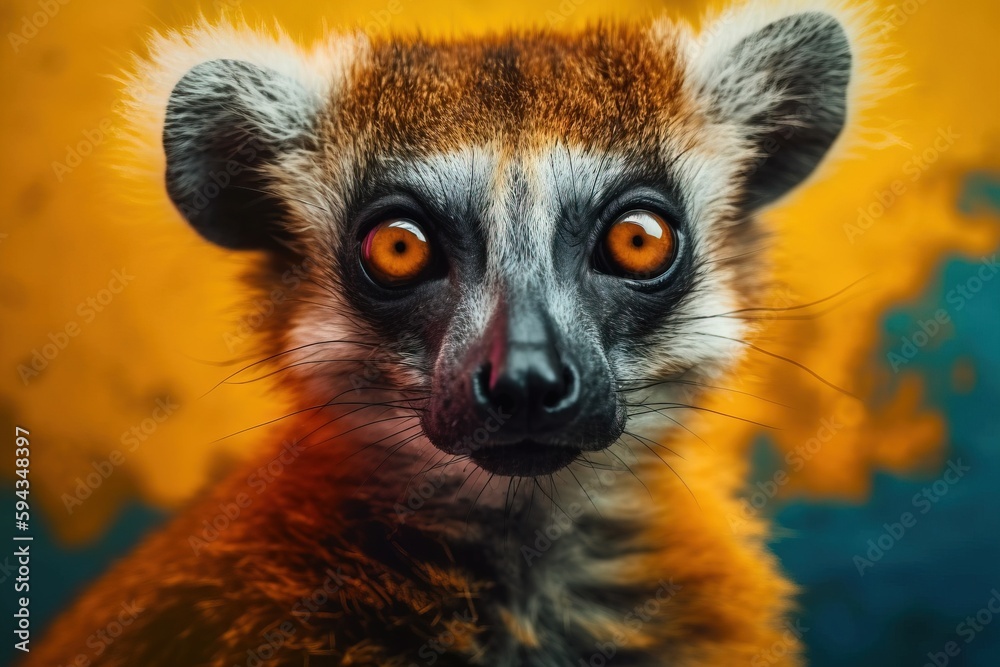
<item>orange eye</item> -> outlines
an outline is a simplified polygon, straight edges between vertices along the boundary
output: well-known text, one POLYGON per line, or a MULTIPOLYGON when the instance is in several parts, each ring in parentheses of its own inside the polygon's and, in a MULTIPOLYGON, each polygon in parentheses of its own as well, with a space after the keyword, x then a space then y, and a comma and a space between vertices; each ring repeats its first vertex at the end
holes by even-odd
POLYGON ((425 233, 417 223, 406 219, 396 219, 380 223, 370 230, 364 239, 361 250, 362 261, 370 276, 378 282, 388 286, 398 286, 413 282, 421 277, 431 263, 431 246, 425 233))
POLYGON ((664 273, 673 264, 676 242, 673 229, 665 220, 653 213, 641 210, 635 210, 620 216, 610 227, 603 241, 602 256, 608 272, 623 277, 634 279, 647 279, 654 278, 664 273))

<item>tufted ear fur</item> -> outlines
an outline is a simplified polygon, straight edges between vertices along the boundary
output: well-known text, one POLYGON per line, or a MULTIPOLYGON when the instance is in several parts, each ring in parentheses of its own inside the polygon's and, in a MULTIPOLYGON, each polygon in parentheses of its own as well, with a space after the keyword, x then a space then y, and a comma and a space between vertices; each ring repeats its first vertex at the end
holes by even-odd
POLYGON ((197 231, 208 240, 228 248, 279 250, 289 236, 282 224, 286 213, 282 201, 273 195, 273 173, 284 157, 308 147, 321 99, 290 76, 245 61, 220 59, 202 63, 189 70, 172 89, 167 106, 163 132, 167 191, 174 204, 197 231))
POLYGON ((808 11, 789 15, 756 28, 745 26, 755 18, 738 13, 725 15, 704 33, 694 71, 695 94, 712 122, 734 126, 739 136, 749 143, 755 155, 743 171, 742 211, 749 213, 780 198, 812 173, 842 131, 847 114, 847 90, 852 68, 851 45, 844 27, 834 16, 822 12, 808 11))

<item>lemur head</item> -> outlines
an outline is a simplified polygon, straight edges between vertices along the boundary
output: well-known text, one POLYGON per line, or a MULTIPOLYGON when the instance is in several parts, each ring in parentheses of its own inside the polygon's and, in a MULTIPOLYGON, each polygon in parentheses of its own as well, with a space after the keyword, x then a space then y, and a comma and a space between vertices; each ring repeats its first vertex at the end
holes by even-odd
MULTIPOLYGON (((598 26, 571 35, 542 31, 452 40, 343 37, 302 55, 274 45, 248 50, 238 58, 208 59, 186 70, 169 94, 163 134, 168 194, 200 235, 227 248, 265 251, 279 268, 306 266, 302 285, 284 313, 282 342, 304 361, 328 359, 335 342, 379 366, 371 388, 400 391, 419 412, 422 433, 441 451, 469 457, 488 472, 504 475, 545 475, 616 442, 635 420, 634 392, 674 402, 682 388, 721 372, 737 354, 744 324, 725 315, 742 304, 756 286, 754 213, 785 194, 812 173, 844 127, 852 55, 845 29, 833 15, 816 11, 764 17, 747 10, 724 16, 700 35, 665 20, 646 25, 598 26)), ((343 365, 304 363, 299 378, 310 397, 331 401, 350 388, 343 365)))

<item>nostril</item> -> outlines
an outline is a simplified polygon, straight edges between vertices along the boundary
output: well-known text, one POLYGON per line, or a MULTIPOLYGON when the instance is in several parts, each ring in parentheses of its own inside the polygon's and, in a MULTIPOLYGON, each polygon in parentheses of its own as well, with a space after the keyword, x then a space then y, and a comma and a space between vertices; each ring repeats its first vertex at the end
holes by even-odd
POLYGON ((488 362, 480 367, 473 378, 474 392, 480 405, 495 407, 504 412, 510 412, 517 406, 516 398, 505 385, 507 383, 495 383, 492 377, 492 364, 488 362))
POLYGON ((543 397, 543 404, 546 409, 553 410, 560 407, 565 401, 575 393, 575 375, 569 366, 563 364, 562 376, 559 384, 551 388, 543 397))
POLYGON ((473 386, 473 392, 477 400, 481 405, 490 402, 490 378, 492 369, 491 364, 488 362, 481 366, 472 378, 473 386))
POLYGON ((493 404, 500 410, 505 413, 512 413, 516 407, 517 403, 513 396, 505 392, 495 392, 493 396, 493 404))
POLYGON ((561 400, 562 396, 562 392, 554 390, 549 390, 543 397, 543 406, 549 409, 555 408, 561 400))

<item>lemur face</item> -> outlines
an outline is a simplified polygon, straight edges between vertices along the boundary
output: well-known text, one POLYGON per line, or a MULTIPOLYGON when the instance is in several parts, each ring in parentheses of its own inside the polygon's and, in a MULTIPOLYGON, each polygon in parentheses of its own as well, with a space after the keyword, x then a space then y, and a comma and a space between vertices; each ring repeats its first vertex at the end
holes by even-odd
MULTIPOLYGON (((267 250, 280 266, 304 261, 309 267, 305 294, 287 315, 283 340, 290 348, 330 341, 379 343, 387 361, 378 388, 419 393, 422 434, 441 451, 468 457, 491 474, 528 476, 552 473, 584 454, 609 447, 631 429, 657 413, 648 406, 677 402, 682 390, 718 373, 736 356, 744 330, 740 319, 728 317, 756 288, 753 212, 780 197, 811 173, 843 128, 851 56, 845 33, 835 18, 803 12, 761 25, 724 26, 701 37, 663 21, 647 26, 597 27, 574 35, 537 32, 454 41, 342 38, 298 59, 210 60, 187 71, 170 94, 164 132, 168 193, 201 235, 228 248, 267 250)), ((342 395, 346 374, 334 364, 317 364, 299 377, 314 399, 342 395)))

